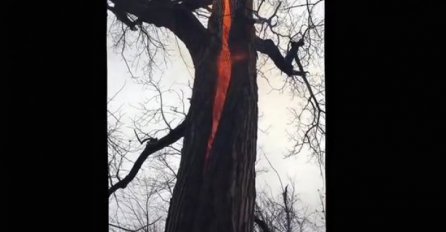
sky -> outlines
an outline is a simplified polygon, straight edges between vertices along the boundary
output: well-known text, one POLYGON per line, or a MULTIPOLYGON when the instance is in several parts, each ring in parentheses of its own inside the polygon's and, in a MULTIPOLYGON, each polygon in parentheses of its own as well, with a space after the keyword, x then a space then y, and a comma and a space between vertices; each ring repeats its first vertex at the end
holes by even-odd
MULTIPOLYGON (((256 189, 270 191, 274 194, 280 194, 281 188, 277 175, 270 167, 265 157, 266 156, 277 172, 284 185, 290 184, 289 179, 293 180, 299 197, 310 210, 320 209, 320 197, 317 190, 323 191, 323 182, 318 165, 309 159, 309 154, 304 152, 298 156, 284 158, 293 144, 289 141, 287 130, 294 130, 289 124, 292 117, 288 109, 300 103, 298 98, 293 99, 289 94, 271 90, 271 86, 278 87, 282 86, 284 76, 277 71, 265 72, 269 82, 258 76, 259 102, 259 122, 257 158, 258 162, 256 166, 258 170, 265 168, 270 171, 258 173, 256 179, 256 189)), ((108 98, 114 96, 113 100, 109 105, 109 109, 113 111, 119 108, 124 112, 123 121, 128 122, 140 112, 134 107, 142 103, 143 99, 150 97, 153 93, 132 78, 121 56, 120 52, 113 49, 110 37, 107 38, 108 46, 107 52, 108 64, 108 98)), ((161 89, 171 88, 185 91, 186 97, 190 97, 190 91, 186 86, 188 80, 192 80, 194 71, 190 57, 181 41, 170 39, 171 44, 168 48, 170 52, 166 66, 154 72, 153 77, 161 80, 161 89)), ((164 100, 169 104, 177 104, 179 100, 170 95, 166 95, 164 100)), ((127 133, 128 137, 134 137, 131 127, 127 127, 127 133)), ((322 69, 314 70, 323 74, 322 69)), ((156 108, 155 102, 149 107, 156 108)), ((135 159, 139 154, 134 154, 135 159)))
MULTIPOLYGON (((295 189, 303 207, 312 212, 316 210, 321 210, 321 200, 318 190, 324 193, 324 182, 317 163, 310 159, 309 152, 304 150, 300 155, 285 158, 293 144, 289 139, 289 133, 297 130, 295 125, 290 125, 292 116, 289 110, 303 103, 301 99, 292 97, 288 92, 273 91, 271 87, 278 88, 282 86, 286 77, 270 62, 261 69, 268 80, 258 75, 259 109, 259 127, 257 145, 257 155, 256 170, 257 168, 256 185, 257 191, 265 191, 278 198, 281 193, 281 182, 285 185, 291 184, 290 181, 294 182, 295 189), (266 157, 273 166, 274 170, 270 167, 266 157), (259 170, 269 170, 264 172, 259 170)), ((128 139, 136 140, 133 131, 131 120, 142 113, 137 108, 144 100, 154 95, 153 89, 137 83, 137 79, 133 79, 121 55, 121 50, 112 49, 112 38, 107 34, 108 84, 108 97, 114 99, 108 105, 108 109, 112 111, 119 109, 123 114, 122 121, 128 126, 122 129, 128 139)), ((187 99, 192 94, 186 83, 193 81, 194 70, 189 54, 184 45, 171 34, 168 38, 162 40, 168 45, 169 56, 164 56, 167 62, 152 73, 152 78, 160 81, 160 86, 162 90, 172 89, 178 91, 183 90, 187 99)), ((166 105, 179 106, 178 98, 173 94, 164 93, 163 100, 166 105)), ((140 174, 149 175, 153 174, 150 157, 140 174)), ((134 72, 145 68, 144 60, 131 69, 134 75, 140 77, 144 74, 134 72)), ((323 74, 323 60, 319 66, 310 67, 309 72, 323 74)), ((152 101, 144 103, 146 108, 159 109, 159 103, 152 101)), ((126 49, 127 55, 135 54, 134 46, 126 49)), ((135 160, 141 152, 129 154, 130 159, 135 160)), ((177 125, 182 118, 180 116, 171 126, 177 125)), ((155 127, 166 127, 158 125, 149 125, 148 129, 155 127)), ((131 169, 130 162, 125 168, 131 169)), ((158 138, 163 136, 165 132, 158 135, 158 138)), ((322 10, 319 15, 324 15, 322 10)), ((188 108, 188 100, 185 107, 188 108)))

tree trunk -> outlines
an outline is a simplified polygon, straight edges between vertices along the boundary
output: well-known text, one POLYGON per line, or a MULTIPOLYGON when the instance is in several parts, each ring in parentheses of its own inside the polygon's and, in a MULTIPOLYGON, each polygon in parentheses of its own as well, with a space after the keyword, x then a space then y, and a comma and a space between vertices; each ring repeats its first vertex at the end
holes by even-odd
POLYGON ((250 12, 252 0, 219 0, 213 5, 214 11, 210 19, 208 28, 212 35, 205 49, 201 53, 200 57, 193 57, 196 72, 188 120, 183 143, 182 156, 179 169, 166 223, 166 232, 217 232, 221 231, 230 232, 249 232, 253 230, 255 194, 255 169, 258 112, 257 103, 256 62, 256 53, 254 47, 254 32, 250 12), (225 43, 223 17, 224 7, 229 1, 230 16, 231 21, 228 40, 230 55, 230 80, 221 115, 217 118, 219 122, 214 137, 210 139, 216 119, 215 114, 215 97, 222 78, 219 70, 222 66, 220 58, 222 49, 225 43), (212 145, 208 152, 208 144, 212 145))

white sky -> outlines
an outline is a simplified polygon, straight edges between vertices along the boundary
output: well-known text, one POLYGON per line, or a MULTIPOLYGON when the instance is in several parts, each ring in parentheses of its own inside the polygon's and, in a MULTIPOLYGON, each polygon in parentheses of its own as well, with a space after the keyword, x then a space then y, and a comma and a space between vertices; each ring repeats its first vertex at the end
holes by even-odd
MULTIPOLYGON (((320 200, 317 190, 322 188, 323 182, 317 165, 313 162, 309 163, 308 158, 305 154, 299 157, 283 158, 291 144, 288 140, 286 129, 290 129, 287 124, 290 120, 291 116, 286 108, 298 103, 294 101, 286 94, 272 91, 264 79, 259 77, 258 79, 259 93, 259 109, 261 116, 259 123, 260 129, 269 131, 267 134, 259 131, 258 138, 258 147, 263 148, 258 151, 257 156, 260 160, 258 167, 267 167, 270 172, 259 174, 257 178, 256 183, 258 189, 263 189, 266 183, 271 187, 272 191, 278 194, 280 190, 280 184, 276 174, 269 166, 264 157, 263 152, 268 156, 268 158, 280 175, 284 185, 289 183, 288 178, 293 179, 300 197, 304 203, 308 204, 311 208, 320 207, 320 200)), ((110 41, 109 39, 108 50, 108 96, 111 97, 126 83, 123 89, 114 99, 110 108, 113 109, 120 107, 125 114, 124 121, 131 119, 138 111, 131 107, 139 104, 143 99, 149 96, 142 85, 136 83, 130 76, 120 54, 110 49, 110 41)), ((158 72, 153 75, 162 78, 162 87, 167 88, 173 83, 186 83, 190 76, 189 72, 193 72, 193 70, 188 70, 185 64, 175 52, 179 52, 176 46, 171 46, 175 51, 169 62, 168 67, 164 72, 158 72)), ((279 79, 285 77, 272 74, 270 78, 270 83, 278 88, 283 82, 279 79)), ((183 53, 183 57, 189 59, 189 55, 183 53)), ((191 64, 190 60, 186 61, 191 64)))

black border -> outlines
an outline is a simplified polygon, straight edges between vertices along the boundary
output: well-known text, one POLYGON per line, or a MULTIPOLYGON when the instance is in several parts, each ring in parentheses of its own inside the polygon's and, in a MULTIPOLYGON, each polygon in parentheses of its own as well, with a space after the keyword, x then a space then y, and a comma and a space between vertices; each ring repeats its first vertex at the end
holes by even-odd
POLYGON ((13 220, 7 220, 12 231, 107 231, 108 221, 106 123, 106 77, 107 73, 106 58, 106 14, 105 1, 9 1, 7 8, 7 44, 8 54, 7 58, 9 73, 6 77, 8 84, 8 109, 7 132, 9 152, 4 155, 11 159, 1 165, 7 168, 8 188, 8 217, 12 216, 13 220))
MULTIPOLYGON (((445 27, 439 6, 429 1, 418 2, 400 1, 326 1, 326 70, 327 92, 327 231, 394 231, 411 230, 432 231, 441 226, 441 213, 444 193, 441 189, 443 164, 440 160, 444 140, 436 132, 442 132, 445 116, 441 113, 443 85, 435 80, 442 76, 442 52, 440 48, 445 41, 440 32, 445 27)), ((48 231, 107 231, 108 209, 106 170, 106 32, 105 1, 85 1, 63 2, 33 1, 26 3, 19 1, 15 7, 7 5, 7 65, 10 72, 5 76, 8 96, 7 133, 9 152, 4 153, 8 160, 3 163, 7 188, 8 224, 14 231, 42 229, 48 231)))
POLYGON ((404 1, 326 1, 326 61, 327 139, 327 215, 328 231, 417 231, 437 231, 442 226, 441 213, 443 199, 441 188, 441 175, 443 163, 438 160, 442 150, 442 133, 444 115, 440 112, 442 89, 442 85, 438 80, 442 57, 441 47, 443 43, 438 32, 438 28, 446 28, 439 5, 429 1, 418 2, 404 1))

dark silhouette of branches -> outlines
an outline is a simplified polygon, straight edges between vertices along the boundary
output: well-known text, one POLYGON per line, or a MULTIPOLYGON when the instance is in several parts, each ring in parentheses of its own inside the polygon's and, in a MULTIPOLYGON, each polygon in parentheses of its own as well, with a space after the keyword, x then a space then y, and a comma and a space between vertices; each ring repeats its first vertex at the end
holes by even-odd
POLYGON ((322 219, 320 211, 310 211, 298 197, 295 191, 294 184, 285 187, 283 192, 277 197, 272 196, 264 191, 259 191, 255 212, 255 221, 258 231, 267 232, 288 232, 297 231, 301 232, 312 231, 319 231, 324 230, 325 226, 322 219))
MULTIPOLYGON (((144 103, 142 116, 134 122, 132 130, 139 145, 131 144, 130 136, 120 133, 123 123, 121 111, 108 111, 109 119, 108 141, 109 149, 109 198, 115 200, 117 207, 125 207, 135 216, 137 222, 111 223, 109 227, 125 231, 156 231, 154 225, 163 220, 159 218, 150 222, 148 206, 130 206, 125 194, 135 198, 135 205, 143 199, 147 202, 152 200, 151 196, 158 196, 163 204, 168 204, 170 199, 160 192, 172 193, 172 187, 176 180, 177 168, 168 157, 173 154, 180 154, 180 148, 176 147, 183 136, 188 119, 185 94, 180 91, 172 91, 180 100, 180 105, 174 106, 167 105, 165 96, 159 82, 153 81, 153 69, 159 68, 160 58, 165 62, 169 51, 169 35, 173 35, 185 45, 196 69, 200 65, 210 41, 218 38, 210 32, 206 25, 213 10, 213 0, 108 0, 107 8, 113 17, 109 33, 113 40, 115 48, 119 49, 127 70, 136 81, 142 76, 148 79, 140 82, 154 90, 148 102, 144 103), (160 175, 143 186, 151 186, 153 190, 146 190, 146 198, 131 196, 132 187, 137 188, 140 181, 137 176, 149 158, 160 165, 160 175), (152 128, 147 126, 148 122, 160 123, 162 128, 152 128), (157 101, 157 109, 149 109, 146 105, 153 105, 152 99, 157 101), (144 64, 140 68, 138 60, 143 60, 144 64), (183 121, 175 127, 173 121, 183 121), (116 191, 123 188, 130 189, 125 191, 116 191), (137 153, 136 160, 130 157, 137 153), (167 134, 159 136, 160 132, 167 134), (127 174, 122 178, 122 172, 127 174), (130 171, 125 169, 130 166, 130 171)), ((299 98, 301 105, 290 108, 292 120, 289 129, 290 138, 294 145, 287 156, 300 154, 308 150, 317 158, 323 177, 324 155, 325 123, 324 76, 314 71, 318 66, 314 62, 323 56, 324 21, 318 16, 317 7, 322 5, 322 0, 275 1, 265 0, 258 0, 252 9, 246 9, 254 15, 252 22, 256 28, 255 47, 258 53, 259 59, 257 72, 269 82, 273 77, 265 75, 262 69, 270 66, 284 74, 282 90, 286 89, 290 91, 291 95, 299 98)), ((263 192, 259 193, 254 220, 258 230, 266 232, 279 231, 285 232, 318 230, 320 226, 311 216, 319 216, 320 212, 307 212, 299 203, 294 187, 281 183, 280 197, 272 196, 263 192)), ((321 193, 322 214, 326 215, 322 192, 321 193)))
POLYGON ((265 153, 263 154, 270 167, 275 173, 281 188, 280 195, 277 197, 267 193, 264 189, 263 191, 258 191, 258 197, 256 201, 255 214, 255 222, 260 232, 288 232, 297 231, 301 232, 310 231, 319 231, 325 229, 325 223, 323 222, 325 218, 325 208, 323 196, 319 190, 322 210, 309 211, 303 204, 296 193, 295 185, 293 180, 289 180, 290 184, 284 186, 282 179, 276 169, 270 161, 265 153))
MULTIPOLYGON (((118 14, 126 16, 122 22, 132 29, 135 25, 145 23, 152 24, 157 27, 165 27, 174 33, 187 47, 193 58, 196 57, 208 40, 209 36, 207 31, 204 27, 185 5, 174 1, 149 1, 127 0, 110 0, 115 6, 108 6, 109 9, 113 9, 112 12, 126 12, 118 14), (137 18, 132 21, 128 18, 130 14, 135 16, 137 18), (200 44, 196 42, 200 40, 200 44)), ((117 16, 118 20, 121 17, 117 16)))
POLYGON ((259 228, 260 228, 262 232, 272 232, 272 231, 268 226, 266 222, 261 219, 256 215, 255 214, 254 221, 259 228))
POLYGON ((184 134, 185 123, 186 121, 180 124, 180 125, 173 129, 165 136, 159 139, 150 141, 146 143, 146 147, 145 148, 136 161, 127 176, 118 182, 113 185, 109 188, 109 197, 113 193, 120 188, 125 188, 134 178, 140 169, 145 160, 152 154, 179 140, 184 134))
POLYGON ((128 216, 131 216, 132 220, 123 223, 119 221, 119 217, 114 217, 113 222, 109 222, 110 228, 120 229, 122 231, 141 231, 146 232, 153 231, 157 231, 158 225, 162 218, 161 216, 157 216, 155 219, 151 219, 153 215, 151 211, 150 203, 160 190, 160 187, 154 184, 144 180, 139 189, 143 189, 145 191, 138 193, 134 191, 130 191, 120 200, 121 206, 128 212, 128 216))
POLYGON ((324 21, 315 16, 315 8, 322 3, 322 0, 313 1, 307 0, 290 2, 286 1, 271 2, 264 0, 260 0, 256 8, 253 13, 257 27, 256 47, 257 51, 266 55, 274 64, 279 70, 287 75, 286 84, 282 88, 289 87, 292 91, 293 95, 298 95, 307 102, 300 108, 292 108, 291 112, 294 118, 293 128, 298 129, 290 134, 290 138, 294 141, 295 145, 290 151, 288 156, 299 154, 306 148, 312 151, 322 169, 325 151, 323 143, 325 136, 325 112, 323 76, 319 76, 311 73, 308 69, 314 56, 322 57, 323 33, 324 21))

